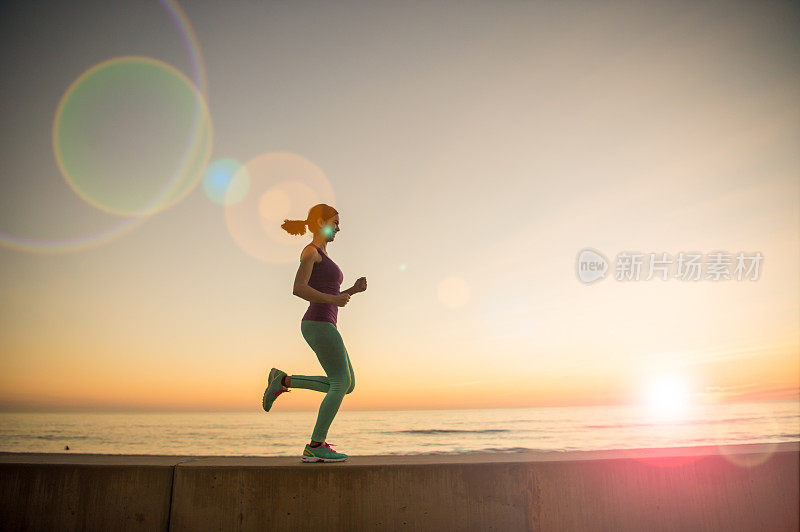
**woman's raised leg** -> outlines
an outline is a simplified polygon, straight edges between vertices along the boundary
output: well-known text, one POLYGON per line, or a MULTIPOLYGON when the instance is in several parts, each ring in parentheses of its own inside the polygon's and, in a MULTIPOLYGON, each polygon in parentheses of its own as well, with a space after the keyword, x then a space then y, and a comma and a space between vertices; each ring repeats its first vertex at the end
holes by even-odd
POLYGON ((327 376, 315 376, 291 375, 289 378, 289 388, 297 388, 308 389, 318 391, 325 393, 329 392, 330 384, 327 376))

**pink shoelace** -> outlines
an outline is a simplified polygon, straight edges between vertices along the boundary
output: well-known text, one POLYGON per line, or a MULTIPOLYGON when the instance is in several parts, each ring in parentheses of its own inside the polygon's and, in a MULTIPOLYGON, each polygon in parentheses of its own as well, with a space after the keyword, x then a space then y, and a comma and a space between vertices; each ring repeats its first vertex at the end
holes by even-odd
POLYGON ((331 448, 329 443, 325 442, 322 445, 332 452, 337 452, 332 448, 331 448))

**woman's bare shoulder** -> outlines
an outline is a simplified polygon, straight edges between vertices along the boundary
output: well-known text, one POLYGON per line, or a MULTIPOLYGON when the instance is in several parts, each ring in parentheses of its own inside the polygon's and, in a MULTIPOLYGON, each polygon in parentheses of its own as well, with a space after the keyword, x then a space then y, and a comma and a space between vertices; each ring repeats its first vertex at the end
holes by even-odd
POLYGON ((300 260, 302 261, 308 257, 313 257, 314 262, 319 262, 323 259, 319 254, 316 247, 309 243, 301 252, 300 260))

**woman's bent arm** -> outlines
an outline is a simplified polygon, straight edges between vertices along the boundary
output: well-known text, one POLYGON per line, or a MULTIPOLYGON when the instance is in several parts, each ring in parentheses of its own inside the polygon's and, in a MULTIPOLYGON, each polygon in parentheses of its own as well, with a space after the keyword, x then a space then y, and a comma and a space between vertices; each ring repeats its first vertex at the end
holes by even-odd
POLYGON ((310 302, 323 303, 332 303, 330 294, 321 292, 307 285, 301 285, 294 288, 293 294, 301 298, 310 302))

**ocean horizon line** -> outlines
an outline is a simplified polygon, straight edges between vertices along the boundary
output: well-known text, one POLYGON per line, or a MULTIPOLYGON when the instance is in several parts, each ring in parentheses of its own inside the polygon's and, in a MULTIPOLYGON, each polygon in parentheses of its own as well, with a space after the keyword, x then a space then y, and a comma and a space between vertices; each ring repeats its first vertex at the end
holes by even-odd
MULTIPOLYGON (((108 407, 92 408, 88 407, 34 408, 18 408, 6 409, 0 404, 0 414, 29 414, 33 413, 50 414, 67 413, 71 414, 90 413, 157 413, 161 414, 178 413, 225 413, 229 414, 240 413, 251 413, 263 411, 258 405, 252 408, 162 408, 152 407, 148 408, 108 407)), ((339 412, 384 412, 457 411, 510 410, 607 407, 646 408, 644 404, 629 402, 609 402, 607 403, 580 403, 545 405, 511 406, 415 408, 351 408, 341 407, 339 412)), ((719 405, 779 403, 796 403, 800 409, 800 396, 796 398, 783 398, 756 400, 736 400, 697 402, 693 406, 701 407, 719 405)), ((301 413, 318 412, 318 407, 303 409, 295 409, 285 408, 271 413, 301 413)))

